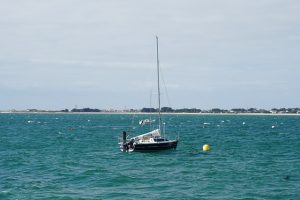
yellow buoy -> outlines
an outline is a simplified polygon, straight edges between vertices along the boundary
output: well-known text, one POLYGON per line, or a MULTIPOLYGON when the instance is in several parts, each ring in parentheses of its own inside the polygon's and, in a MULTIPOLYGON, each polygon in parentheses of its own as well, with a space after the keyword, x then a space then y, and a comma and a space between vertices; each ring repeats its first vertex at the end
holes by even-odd
POLYGON ((203 151, 209 151, 210 149, 210 145, 206 144, 204 144, 203 147, 203 151))

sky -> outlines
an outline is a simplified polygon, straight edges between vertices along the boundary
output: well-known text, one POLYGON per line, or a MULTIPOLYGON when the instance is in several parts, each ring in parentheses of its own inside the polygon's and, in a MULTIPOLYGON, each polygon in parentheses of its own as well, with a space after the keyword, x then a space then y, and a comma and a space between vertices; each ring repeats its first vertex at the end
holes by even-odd
POLYGON ((0 110, 33 108, 50 110, 80 108, 86 107, 104 109, 121 109, 151 107, 157 107, 156 74, 156 50, 155 35, 159 35, 159 50, 162 78, 162 106, 177 108, 198 108, 202 109, 221 108, 225 109, 236 108, 263 108, 300 107, 300 1, 294 0, 156 0, 149 1, 143 0, 25 0, 0 0, 0 110))

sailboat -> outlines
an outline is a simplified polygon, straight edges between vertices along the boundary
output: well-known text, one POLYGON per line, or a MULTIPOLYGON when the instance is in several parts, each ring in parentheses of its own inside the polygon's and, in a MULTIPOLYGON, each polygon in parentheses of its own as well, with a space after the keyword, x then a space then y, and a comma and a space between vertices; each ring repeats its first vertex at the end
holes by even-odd
POLYGON ((140 151, 155 151, 171 149, 176 149, 177 145, 179 141, 178 138, 173 140, 169 140, 164 136, 162 136, 162 124, 166 124, 162 122, 161 115, 160 94, 160 71, 159 64, 158 43, 158 38, 156 35, 156 40, 157 68, 157 79, 158 101, 158 128, 147 133, 146 133, 127 139, 127 135, 126 131, 123 131, 123 135, 122 140, 123 141, 119 142, 121 151, 125 152, 140 151))

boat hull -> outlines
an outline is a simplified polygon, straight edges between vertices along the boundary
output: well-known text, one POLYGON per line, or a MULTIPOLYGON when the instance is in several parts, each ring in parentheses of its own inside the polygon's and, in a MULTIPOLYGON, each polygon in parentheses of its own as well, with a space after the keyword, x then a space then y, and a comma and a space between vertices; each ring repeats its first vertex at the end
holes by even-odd
POLYGON ((174 141, 163 142, 145 143, 138 143, 134 145, 134 151, 157 151, 161 150, 176 149, 178 142, 178 140, 174 140, 174 141))

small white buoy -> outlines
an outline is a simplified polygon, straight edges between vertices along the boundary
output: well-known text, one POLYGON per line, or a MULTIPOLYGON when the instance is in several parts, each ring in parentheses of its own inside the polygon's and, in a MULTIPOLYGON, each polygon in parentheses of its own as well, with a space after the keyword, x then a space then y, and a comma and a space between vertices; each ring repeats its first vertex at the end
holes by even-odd
POLYGON ((208 144, 204 144, 203 147, 203 151, 209 151, 210 149, 210 145, 208 144))
POLYGON ((272 129, 276 127, 274 126, 273 124, 272 129))
POLYGON ((243 122, 243 126, 244 125, 247 123, 243 122))

